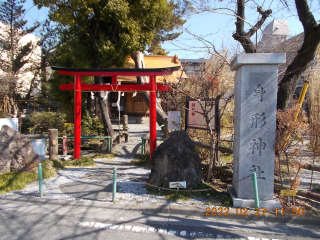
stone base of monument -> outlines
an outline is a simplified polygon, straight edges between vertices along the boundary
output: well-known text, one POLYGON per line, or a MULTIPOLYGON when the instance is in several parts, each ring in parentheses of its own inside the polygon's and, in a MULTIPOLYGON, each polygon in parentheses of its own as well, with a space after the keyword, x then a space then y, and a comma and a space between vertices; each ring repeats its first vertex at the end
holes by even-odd
MULTIPOLYGON (((255 200, 253 199, 244 199, 238 198, 234 189, 233 186, 228 186, 228 192, 230 195, 233 201, 233 207, 246 208, 255 208, 255 200)), ((259 208, 263 208, 272 209, 279 208, 281 207, 280 202, 276 199, 272 199, 274 200, 267 200, 259 201, 259 208)))

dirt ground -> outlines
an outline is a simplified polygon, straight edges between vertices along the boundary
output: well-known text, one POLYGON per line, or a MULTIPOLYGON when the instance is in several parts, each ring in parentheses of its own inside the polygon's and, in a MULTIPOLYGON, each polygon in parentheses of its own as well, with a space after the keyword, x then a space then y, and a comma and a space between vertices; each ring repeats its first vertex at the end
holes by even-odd
POLYGON ((314 201, 303 197, 297 196, 295 200, 295 204, 293 205, 291 200, 290 202, 290 206, 288 203, 288 198, 283 196, 280 196, 280 190, 276 190, 275 193, 275 195, 280 202, 281 202, 281 206, 287 211, 291 211, 292 208, 303 208, 305 212, 315 216, 319 216, 320 218, 320 202, 314 201))

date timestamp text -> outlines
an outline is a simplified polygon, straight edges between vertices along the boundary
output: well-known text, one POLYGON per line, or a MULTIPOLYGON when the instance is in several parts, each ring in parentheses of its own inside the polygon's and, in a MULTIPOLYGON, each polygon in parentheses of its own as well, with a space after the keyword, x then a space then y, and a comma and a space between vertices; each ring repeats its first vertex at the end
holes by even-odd
POLYGON ((304 213, 304 209, 302 208, 291 208, 293 209, 287 211, 282 208, 278 209, 276 208, 272 210, 274 211, 269 211, 265 208, 256 208, 253 210, 249 210, 246 208, 239 208, 233 209, 230 211, 231 209, 226 207, 221 207, 215 208, 217 207, 209 208, 210 207, 206 208, 206 216, 228 216, 232 215, 243 216, 248 216, 253 215, 260 216, 264 216, 264 215, 267 211, 276 215, 291 215, 295 216, 300 215, 301 217, 304 213))

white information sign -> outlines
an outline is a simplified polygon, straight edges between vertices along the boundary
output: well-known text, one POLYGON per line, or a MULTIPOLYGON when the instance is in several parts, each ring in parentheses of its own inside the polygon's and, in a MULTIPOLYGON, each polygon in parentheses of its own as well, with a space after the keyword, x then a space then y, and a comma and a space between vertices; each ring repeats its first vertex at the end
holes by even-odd
POLYGON ((183 181, 179 182, 169 182, 169 188, 177 188, 179 191, 179 188, 186 188, 186 181, 183 181))
POLYGON ((46 142, 48 140, 44 139, 32 139, 31 142, 32 142, 34 151, 39 155, 42 160, 45 160, 45 157, 47 149, 46 142))
POLYGON ((181 130, 181 116, 180 111, 168 111, 168 129, 171 130, 181 130))
POLYGON ((0 121, 0 130, 4 124, 5 125, 6 125, 14 129, 18 132, 19 130, 18 124, 19 120, 18 118, 1 118, 0 121))

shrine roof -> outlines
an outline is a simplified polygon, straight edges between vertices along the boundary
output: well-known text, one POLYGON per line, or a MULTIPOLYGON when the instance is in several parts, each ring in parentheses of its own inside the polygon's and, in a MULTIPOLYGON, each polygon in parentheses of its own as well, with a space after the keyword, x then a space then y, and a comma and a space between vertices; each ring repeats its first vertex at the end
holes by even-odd
POLYGON ((147 75, 158 75, 156 74, 166 75, 166 72, 176 71, 179 70, 180 66, 171 67, 159 68, 144 68, 140 69, 134 68, 90 68, 83 69, 79 68, 69 68, 54 66, 50 67, 54 70, 56 70, 62 74, 69 75, 91 76, 113 76, 117 75, 121 76, 121 74, 127 75, 138 76, 142 75, 138 73, 144 73, 147 75), (107 75, 102 75, 102 74, 106 74, 107 75))
POLYGON ((129 82, 136 82, 136 76, 145 76, 156 75, 156 82, 160 83, 167 82, 176 82, 180 78, 187 78, 187 76, 183 70, 181 64, 178 60, 178 55, 171 56, 145 55, 144 58, 146 68, 140 69, 135 68, 135 65, 133 60, 129 55, 125 64, 125 68, 101 68, 89 69, 67 68, 60 67, 54 66, 50 67, 54 70, 57 70, 61 74, 69 75, 92 76, 118 76, 116 81, 129 82))
MULTIPOLYGON (((167 82, 176 82, 180 78, 186 79, 188 77, 187 76, 184 70, 183 72, 183 67, 182 67, 177 55, 173 56, 153 55, 144 55, 144 60, 146 68, 158 68, 179 67, 179 69, 175 71, 170 75, 162 76, 157 76, 156 78, 156 82, 162 83, 166 81, 167 82)), ((135 66, 133 59, 129 56, 128 55, 127 60, 125 66, 130 68, 134 68, 135 66)), ((120 81, 136 81, 136 77, 119 77, 120 81)))

